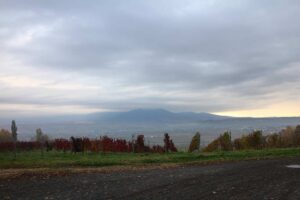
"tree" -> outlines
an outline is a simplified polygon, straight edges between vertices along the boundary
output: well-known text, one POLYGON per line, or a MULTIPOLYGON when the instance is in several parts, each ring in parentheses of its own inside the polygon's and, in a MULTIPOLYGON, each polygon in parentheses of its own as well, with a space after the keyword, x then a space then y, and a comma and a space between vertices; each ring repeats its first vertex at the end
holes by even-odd
POLYGON ((36 131, 36 142, 38 142, 40 144, 41 152, 42 157, 44 154, 44 149, 45 145, 48 140, 48 136, 42 132, 42 131, 39 127, 36 131))
POLYGON ((220 136, 220 141, 221 149, 225 151, 227 151, 232 150, 233 146, 232 145, 231 136, 231 132, 225 131, 227 132, 223 133, 224 134, 220 136))
POLYGON ((300 146, 300 125, 298 125, 295 130, 294 135, 294 145, 296 146, 300 146))
MULTIPOLYGON (((218 138, 214 140, 209 144, 205 147, 204 151, 206 152, 210 152, 218 150, 229 151, 233 149, 233 146, 231 140, 231 134, 230 132, 226 132, 222 134, 218 137, 218 138)), ((234 142, 237 143, 241 141, 239 141, 234 142)))
POLYGON ((144 136, 145 135, 138 135, 137 138, 135 146, 135 152, 145 152, 144 136))
POLYGON ((17 148, 17 127, 15 121, 16 120, 12 120, 11 129, 13 139, 14 147, 14 157, 16 160, 17 148))
POLYGON ((174 144, 172 140, 170 140, 170 151, 173 152, 177 152, 177 149, 174 144))
POLYGON ((256 130, 254 131, 248 135, 248 144, 250 148, 256 149, 260 149, 264 146, 262 146, 263 142, 262 131, 260 130, 256 130))
POLYGON ((173 142, 170 138, 169 134, 167 133, 165 133, 164 136, 164 151, 167 152, 177 152, 177 148, 175 146, 173 142))
POLYGON ((70 139, 71 139, 72 143, 72 152, 76 153, 79 152, 83 152, 83 139, 81 138, 76 138, 72 136, 70 139))
POLYGON ((192 152, 196 150, 199 150, 200 146, 200 134, 198 131, 193 137, 190 144, 188 151, 188 152, 192 152))
POLYGON ((287 126, 287 127, 279 132, 280 142, 281 147, 290 147, 294 146, 294 139, 295 131, 295 127, 289 126, 287 126))
POLYGON ((170 138, 167 132, 166 134, 165 132, 164 137, 164 146, 165 152, 169 152, 170 148, 170 138))
POLYGON ((233 142, 234 149, 237 150, 241 150, 245 148, 243 142, 242 143, 242 138, 236 138, 233 142))
POLYGON ((1 129, 0 132, 0 143, 3 142, 13 142, 13 138, 11 133, 7 130, 5 129, 1 129))

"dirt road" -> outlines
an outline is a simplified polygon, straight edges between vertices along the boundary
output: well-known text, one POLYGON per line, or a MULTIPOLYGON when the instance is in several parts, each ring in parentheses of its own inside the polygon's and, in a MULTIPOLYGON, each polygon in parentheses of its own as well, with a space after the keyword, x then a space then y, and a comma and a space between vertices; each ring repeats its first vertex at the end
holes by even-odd
POLYGON ((159 169, 105 173, 75 174, 64 176, 55 176, 46 178, 42 176, 27 176, 14 179, 0 180, 0 199, 223 199, 253 199, 257 200, 262 199, 300 199, 300 169, 288 168, 285 165, 300 164, 300 158, 293 158, 291 159, 261 160, 257 161, 245 161, 234 163, 229 163, 217 164, 206 166, 191 166, 172 168, 163 170, 159 169))

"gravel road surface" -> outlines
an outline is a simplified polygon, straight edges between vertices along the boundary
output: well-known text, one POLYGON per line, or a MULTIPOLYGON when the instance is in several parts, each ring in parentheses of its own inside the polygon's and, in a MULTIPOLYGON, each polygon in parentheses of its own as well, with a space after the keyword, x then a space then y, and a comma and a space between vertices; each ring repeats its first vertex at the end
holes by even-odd
POLYGON ((6 179, 0 180, 0 199, 107 199, 223 199, 234 199, 238 200, 249 199, 253 199, 257 200, 264 199, 300 199, 300 168, 288 168, 287 165, 295 165, 300 164, 300 158, 288 158, 283 159, 246 161, 230 163, 216 164, 204 166, 189 166, 164 169, 156 169, 137 171, 125 171, 106 173, 71 174, 63 176, 52 176, 48 177, 40 176, 23 176, 18 178, 6 179))

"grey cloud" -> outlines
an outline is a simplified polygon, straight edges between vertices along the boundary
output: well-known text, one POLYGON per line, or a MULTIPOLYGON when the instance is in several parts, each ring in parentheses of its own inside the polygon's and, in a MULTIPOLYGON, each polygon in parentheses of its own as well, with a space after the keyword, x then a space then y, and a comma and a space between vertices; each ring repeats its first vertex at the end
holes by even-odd
MULTIPOLYGON (((9 55, 23 64, 39 71, 49 70, 58 77, 72 72, 78 74, 75 78, 80 77, 93 80, 93 85, 101 85, 106 81, 110 82, 105 88, 107 96, 112 94, 113 98, 93 95, 86 93, 86 98, 71 97, 55 90, 48 90, 23 88, 26 98, 20 99, 16 103, 79 105, 90 107, 101 107, 113 109, 128 109, 138 107, 163 107, 175 110, 194 110, 211 112, 252 108, 266 105, 281 98, 300 95, 293 93, 300 83, 298 76, 300 59, 300 29, 297 23, 300 5, 298 1, 229 1, 225 3, 221 1, 188 1, 184 3, 180 1, 128 1, 124 2, 116 1, 103 2, 95 1, 86 2, 78 1, 30 1, 25 3, 21 1, 11 1, 8 3, 0 2, 1 13, 0 43, 4 47, 0 51, 0 55, 9 55), (36 33, 32 33, 32 40, 24 45, 14 46, 6 42, 29 31, 37 26, 36 33), (145 95, 133 90, 128 97, 124 99, 122 89, 137 86, 145 86, 145 95), (282 69, 288 69, 294 64, 293 68, 282 74, 282 69), (286 84, 290 85, 286 90, 281 87, 286 84), (186 90, 188 96, 181 92, 186 90), (47 97, 39 95, 48 93, 47 97)), ((5 102, 12 102, 15 96, 11 95, 9 100, 4 96, 0 101, 5 102)), ((48 77, 49 81, 56 77, 48 77)))

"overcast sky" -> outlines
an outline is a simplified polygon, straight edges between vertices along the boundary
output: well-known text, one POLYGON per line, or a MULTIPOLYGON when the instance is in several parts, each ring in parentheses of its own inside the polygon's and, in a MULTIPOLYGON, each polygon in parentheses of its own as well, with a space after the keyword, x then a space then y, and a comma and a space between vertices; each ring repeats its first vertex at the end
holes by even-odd
POLYGON ((0 2, 0 116, 9 115, 84 113, 103 111, 122 111, 138 108, 162 108, 177 112, 183 111, 206 112, 238 116, 300 116, 300 0, 239 1, 235 0, 178 1, 174 0, 124 1, 111 0, 103 1, 68 1, 64 0, 50 1, 11 0, 0 2))

